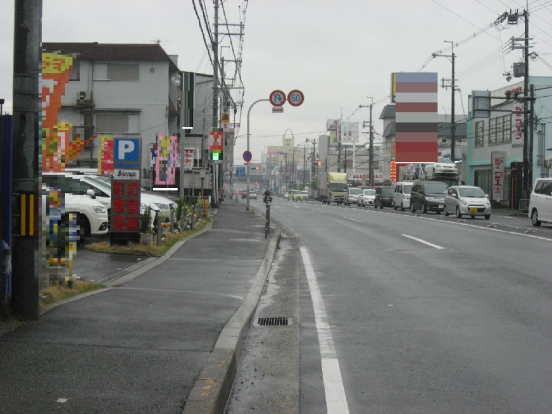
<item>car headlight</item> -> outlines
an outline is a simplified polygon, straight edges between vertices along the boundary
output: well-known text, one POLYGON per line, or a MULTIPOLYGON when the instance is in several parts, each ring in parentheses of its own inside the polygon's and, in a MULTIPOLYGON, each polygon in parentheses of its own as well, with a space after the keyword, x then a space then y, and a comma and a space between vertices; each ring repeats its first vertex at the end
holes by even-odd
POLYGON ((488 201, 485 201, 485 207, 490 207, 491 205, 492 204, 488 201))
POLYGON ((94 209, 96 213, 105 214, 107 210, 106 209, 105 207, 98 206, 94 206, 93 209, 94 209))
POLYGON ((426 200, 429 201, 435 201, 437 200, 433 197, 426 197, 426 200))
POLYGON ((468 204, 464 199, 459 199, 460 203, 465 206, 469 205, 468 204))

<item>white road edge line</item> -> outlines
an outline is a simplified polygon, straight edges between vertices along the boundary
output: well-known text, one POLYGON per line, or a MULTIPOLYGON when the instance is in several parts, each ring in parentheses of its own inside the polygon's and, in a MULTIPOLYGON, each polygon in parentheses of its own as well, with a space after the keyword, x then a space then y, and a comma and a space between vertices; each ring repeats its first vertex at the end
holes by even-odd
POLYGON ((436 245, 421 239, 411 236, 404 234, 400 234, 403 236, 414 240, 427 245, 433 247, 437 249, 444 249, 444 247, 436 245))
POLYGON ((339 362, 336 354, 324 303, 310 259, 309 255, 305 247, 300 247, 303 262, 305 269, 314 309, 315 323, 319 341, 323 379, 325 391, 327 410, 327 414, 348 414, 349 411, 339 366, 339 362))

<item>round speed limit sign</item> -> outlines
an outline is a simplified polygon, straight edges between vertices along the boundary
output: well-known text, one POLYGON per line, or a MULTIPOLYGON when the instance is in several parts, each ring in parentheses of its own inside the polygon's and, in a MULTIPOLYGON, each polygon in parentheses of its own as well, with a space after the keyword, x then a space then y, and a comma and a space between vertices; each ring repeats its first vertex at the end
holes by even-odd
POLYGON ((303 103, 304 99, 304 94, 299 90, 292 90, 288 95, 287 99, 290 105, 295 106, 299 106, 303 103))

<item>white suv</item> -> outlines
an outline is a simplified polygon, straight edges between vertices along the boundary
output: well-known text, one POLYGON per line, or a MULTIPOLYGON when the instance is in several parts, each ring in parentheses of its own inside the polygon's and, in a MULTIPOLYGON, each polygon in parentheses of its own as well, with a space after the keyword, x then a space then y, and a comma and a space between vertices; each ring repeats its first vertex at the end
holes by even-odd
MULTIPOLYGON (((86 236, 94 236, 107 234, 109 230, 109 226, 107 209, 101 203, 94 199, 93 193, 90 189, 86 195, 78 195, 69 193, 65 193, 65 202, 64 209, 62 213, 64 215, 74 212, 77 216, 79 242, 83 242, 86 236)), ((49 217, 47 208, 49 188, 43 185, 42 196, 42 209, 43 225, 46 230, 49 226, 48 223, 49 217)))
POLYGON ((552 178, 538 178, 535 183, 530 198, 528 211, 528 215, 532 222, 533 226, 540 226, 542 222, 552 223, 552 178))

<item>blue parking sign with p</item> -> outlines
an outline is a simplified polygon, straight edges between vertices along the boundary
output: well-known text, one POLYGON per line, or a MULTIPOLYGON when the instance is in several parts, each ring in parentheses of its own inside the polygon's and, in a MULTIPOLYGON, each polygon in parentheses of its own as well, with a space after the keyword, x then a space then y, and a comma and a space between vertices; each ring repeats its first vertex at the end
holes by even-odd
POLYGON ((114 138, 114 168, 140 168, 140 138, 114 138))

